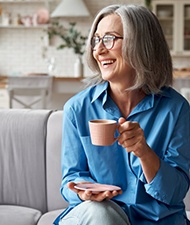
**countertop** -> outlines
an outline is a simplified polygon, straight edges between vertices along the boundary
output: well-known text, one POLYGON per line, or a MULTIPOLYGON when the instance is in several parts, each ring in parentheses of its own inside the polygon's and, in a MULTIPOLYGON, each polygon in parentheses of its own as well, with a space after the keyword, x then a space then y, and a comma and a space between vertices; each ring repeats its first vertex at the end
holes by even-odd
POLYGON ((173 74, 174 78, 178 79, 185 78, 190 78, 190 71, 186 71, 174 70, 173 74))
MULTIPOLYGON (((65 77, 53 76, 53 83, 57 83, 56 84, 60 82, 60 83, 64 83, 63 82, 67 84, 70 83, 81 83, 81 81, 85 78, 81 77, 65 77)), ((190 68, 185 68, 187 69, 175 69, 173 73, 174 77, 174 79, 178 80, 179 79, 190 79, 190 68)), ((0 75, 0 88, 6 88, 8 83, 8 76, 4 75, 0 75)), ((38 77, 36 74, 36 78, 38 77)))
MULTIPOLYGON (((53 76, 53 81, 60 82, 58 81, 71 82, 78 82, 83 81, 81 80, 85 78, 81 77, 65 77, 53 76)), ((4 75, 0 75, 0 88, 5 88, 7 86, 8 82, 8 76, 4 75)), ((38 78, 38 76, 35 77, 38 78)))

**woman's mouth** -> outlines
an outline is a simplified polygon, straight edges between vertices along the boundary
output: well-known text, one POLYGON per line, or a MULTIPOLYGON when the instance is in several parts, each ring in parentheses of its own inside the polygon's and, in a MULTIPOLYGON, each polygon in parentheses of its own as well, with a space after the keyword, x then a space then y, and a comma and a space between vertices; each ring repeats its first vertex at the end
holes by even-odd
POLYGON ((105 61, 101 61, 101 65, 103 66, 107 66, 112 64, 116 61, 112 60, 103 60, 105 61))

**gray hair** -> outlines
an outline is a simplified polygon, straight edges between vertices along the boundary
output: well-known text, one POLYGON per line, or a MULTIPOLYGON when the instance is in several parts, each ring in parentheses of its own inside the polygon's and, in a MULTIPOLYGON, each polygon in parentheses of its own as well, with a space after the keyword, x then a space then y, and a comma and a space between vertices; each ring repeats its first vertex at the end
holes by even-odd
POLYGON ((87 62, 91 70, 97 75, 93 78, 91 78, 90 85, 95 85, 99 83, 104 82, 101 76, 100 70, 96 61, 93 56, 91 45, 91 39, 96 31, 97 26, 101 19, 108 15, 113 14, 117 14, 121 19, 123 26, 123 37, 122 53, 123 57, 128 63, 131 67, 135 69, 136 73, 136 77, 135 82, 133 86, 127 89, 128 90, 142 89, 146 94, 153 93, 158 93, 162 87, 171 85, 173 80, 172 70, 173 72, 171 55, 161 27, 159 22, 156 16, 149 10, 143 6, 137 5, 111 5, 104 8, 99 12, 95 18, 91 28, 87 42, 86 51, 86 56, 87 62))

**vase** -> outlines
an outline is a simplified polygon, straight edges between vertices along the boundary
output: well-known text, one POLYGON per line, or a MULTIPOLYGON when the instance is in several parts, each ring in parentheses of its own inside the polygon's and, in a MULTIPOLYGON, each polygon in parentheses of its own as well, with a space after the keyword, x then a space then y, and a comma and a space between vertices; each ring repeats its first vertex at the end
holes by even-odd
POLYGON ((81 56, 78 56, 76 59, 75 63, 74 64, 74 77, 82 77, 83 75, 84 65, 83 65, 81 56))

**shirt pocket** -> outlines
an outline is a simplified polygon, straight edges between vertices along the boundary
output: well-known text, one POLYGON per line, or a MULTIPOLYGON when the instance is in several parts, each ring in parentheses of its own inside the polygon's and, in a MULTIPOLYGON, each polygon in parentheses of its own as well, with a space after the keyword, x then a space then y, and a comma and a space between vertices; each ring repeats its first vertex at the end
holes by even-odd
POLYGON ((89 136, 82 136, 81 138, 81 142, 83 146, 83 148, 87 156, 90 154, 90 156, 96 156, 96 155, 100 156, 104 156, 104 158, 107 154, 109 157, 114 155, 117 154, 118 149, 118 145, 117 141, 112 144, 113 145, 107 146, 97 146, 92 144, 91 141, 91 137, 89 136))

